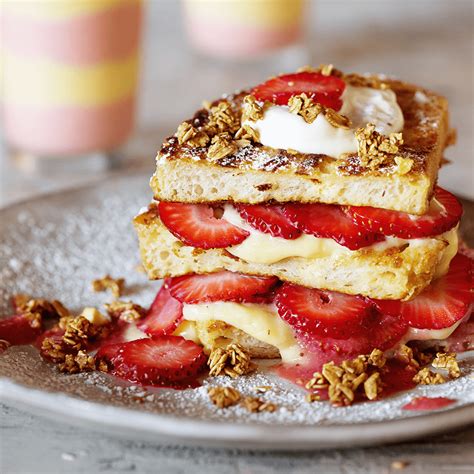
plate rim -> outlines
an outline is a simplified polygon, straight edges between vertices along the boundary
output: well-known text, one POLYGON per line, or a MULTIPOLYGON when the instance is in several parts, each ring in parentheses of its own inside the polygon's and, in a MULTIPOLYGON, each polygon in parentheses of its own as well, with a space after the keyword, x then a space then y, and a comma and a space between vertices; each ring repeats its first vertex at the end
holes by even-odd
MULTIPOLYGON (((281 451, 363 446, 410 440, 425 435, 432 435, 453 429, 474 425, 474 403, 427 413, 417 414, 404 418, 358 423, 322 425, 284 425, 252 423, 238 423, 182 417, 166 414, 142 412, 127 408, 104 404, 82 399, 59 392, 43 390, 26 386, 6 377, 0 377, 0 397, 12 405, 19 405, 27 409, 40 410, 40 415, 55 416, 59 415, 71 422, 93 424, 102 430, 119 429, 128 433, 155 440, 159 437, 165 437, 174 441, 182 440, 185 444, 227 447, 241 447, 253 449, 271 449, 281 451), (131 419, 139 420, 134 422, 137 429, 131 428, 131 419)), ((117 174, 99 179, 92 182, 41 194, 10 203, 0 208, 0 217, 31 202, 39 206, 41 201, 47 201, 63 194, 78 192, 97 187, 104 183, 129 178, 136 178, 149 175, 141 171, 117 174)))
POLYGON ((432 435, 453 429, 474 425, 474 403, 423 414, 417 414, 406 418, 360 423, 321 425, 282 425, 276 430, 276 425, 253 423, 236 423, 232 422, 179 417, 166 414, 142 412, 127 408, 93 402, 64 394, 33 388, 17 383, 6 377, 0 377, 0 392, 3 401, 33 409, 40 410, 43 415, 59 415, 63 418, 76 423, 85 422, 96 426, 103 431, 119 429, 121 433, 136 434, 149 439, 163 438, 183 441, 187 444, 199 445, 206 444, 222 447, 244 446, 251 449, 295 450, 320 449, 331 447, 350 447, 405 441, 425 435, 432 435))

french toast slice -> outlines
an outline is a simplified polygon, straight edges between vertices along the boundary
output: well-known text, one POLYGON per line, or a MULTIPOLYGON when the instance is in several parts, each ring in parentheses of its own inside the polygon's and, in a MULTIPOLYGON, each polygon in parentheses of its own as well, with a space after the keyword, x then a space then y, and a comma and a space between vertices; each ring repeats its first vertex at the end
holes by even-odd
MULTIPOLYGON (((176 136, 170 137, 164 143, 157 157, 157 168, 150 182, 156 200, 197 203, 202 202, 232 201, 253 204, 269 201, 284 202, 292 201, 305 202, 319 202, 385 208, 420 215, 426 212, 445 147, 454 141, 455 133, 449 128, 448 105, 446 98, 427 90, 401 81, 383 80, 395 93, 404 117, 403 144, 397 154, 412 161, 411 169, 407 172, 402 171, 395 162, 375 169, 363 167, 357 154, 350 155, 341 160, 318 154, 304 154, 267 147, 251 142, 241 147, 234 153, 219 159, 210 159, 207 146, 193 148, 185 143, 180 145, 176 136)), ((240 110, 243 97, 249 92, 242 92, 214 102, 228 101, 234 109, 240 110)), ((203 108, 188 122, 198 127, 208 119, 209 111, 203 108)))
POLYGON ((345 253, 333 253, 317 258, 289 257, 271 264, 250 262, 237 257, 224 248, 206 250, 186 245, 171 234, 161 221, 155 209, 151 207, 148 211, 136 217, 134 223, 139 239, 141 259, 150 279, 157 279, 180 276, 191 273, 212 273, 223 269, 252 275, 275 276, 281 280, 304 286, 331 290, 351 294, 359 294, 373 298, 403 300, 411 299, 428 286, 438 271, 443 259, 452 258, 457 250, 457 238, 456 229, 452 233, 454 242, 450 243, 446 237, 415 239, 412 244, 405 244, 376 251, 369 247, 345 253))

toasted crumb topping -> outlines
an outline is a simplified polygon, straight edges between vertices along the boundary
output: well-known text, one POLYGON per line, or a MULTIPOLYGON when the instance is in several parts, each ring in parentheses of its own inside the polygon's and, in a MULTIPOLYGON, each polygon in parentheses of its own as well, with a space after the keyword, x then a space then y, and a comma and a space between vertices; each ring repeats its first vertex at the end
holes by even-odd
POLYGON ((123 320, 127 322, 131 322, 136 321, 142 318, 147 314, 147 310, 141 306, 130 301, 116 301, 104 305, 110 317, 123 320))
MULTIPOLYGON (((402 133, 391 133, 388 137, 376 132, 374 123, 368 123, 367 125, 356 130, 355 134, 358 144, 358 155, 361 165, 366 168, 375 169, 388 162, 393 162, 395 158, 395 154, 399 152, 399 146, 403 144, 402 133)), ((405 168, 409 165, 404 164, 405 168)), ((413 164, 412 162, 410 169, 413 164)))
POLYGON ((224 132, 214 136, 211 141, 211 145, 208 150, 208 157, 213 160, 217 160, 223 158, 236 152, 238 148, 238 146, 233 139, 231 135, 227 132, 224 132))
POLYGON ((250 397, 245 397, 242 401, 242 405, 250 412, 254 413, 261 412, 273 412, 277 410, 277 405, 271 402, 266 401, 259 397, 254 397, 248 396, 250 397))
POLYGON ((378 349, 374 349, 371 353, 368 358, 368 363, 376 367, 381 368, 385 365, 387 360, 382 351, 378 349))
POLYGON ((77 354, 66 354, 64 361, 58 365, 58 369, 62 372, 71 374, 83 372, 87 372, 96 370, 96 361, 94 357, 87 354, 84 350, 80 350, 77 354))
POLYGON ((447 381, 445 377, 442 374, 431 371, 428 367, 424 367, 414 376, 413 381, 418 384, 425 385, 442 384, 447 381))
POLYGON ((209 376, 227 375, 233 378, 253 372, 256 367, 249 355, 240 345, 233 343, 224 348, 216 348, 212 350, 208 358, 209 376))
POLYGON ((176 134, 179 144, 187 143, 190 147, 202 147, 206 146, 210 142, 210 138, 206 132, 200 131, 188 122, 182 122, 178 127, 176 134))
POLYGON ((218 104, 210 108, 209 119, 204 130, 210 135, 215 135, 223 132, 227 132, 233 134, 240 128, 240 119, 237 113, 233 109, 231 105, 228 101, 224 100, 219 102, 218 104))
POLYGON ((99 279, 94 280, 92 283, 92 287, 93 291, 98 292, 102 292, 110 290, 115 298, 119 298, 123 293, 124 288, 125 284, 125 278, 113 278, 108 274, 103 277, 99 279))
POLYGON ((208 394, 213 404, 220 408, 226 408, 237 404, 241 399, 241 395, 239 391, 231 387, 209 387, 208 390, 208 394))
POLYGON ((439 369, 447 369, 448 373, 451 378, 459 378, 461 374, 461 371, 458 364, 455 353, 446 353, 438 352, 435 358, 432 362, 432 367, 439 369))

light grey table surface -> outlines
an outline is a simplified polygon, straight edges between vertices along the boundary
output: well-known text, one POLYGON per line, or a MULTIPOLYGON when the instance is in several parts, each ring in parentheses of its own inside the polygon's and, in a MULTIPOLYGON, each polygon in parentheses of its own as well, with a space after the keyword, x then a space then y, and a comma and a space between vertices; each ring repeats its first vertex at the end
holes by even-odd
MULTIPOLYGON (((42 418, 6 405, 0 405, 0 473, 106 472, 221 473, 243 473, 248 474, 325 472, 330 473, 461 473, 474 472, 474 428, 417 442, 382 447, 295 454, 242 452, 230 450, 160 446, 109 437, 99 433, 42 418), (390 464, 397 461, 409 462, 403 471, 398 471, 390 464)), ((344 70, 386 72, 438 91, 450 98, 452 123, 458 128, 459 138, 457 146, 448 150, 447 156, 454 163, 442 170, 440 182, 465 197, 474 198, 473 175, 473 2, 469 0, 365 1, 314 1, 309 19, 311 26, 309 51, 298 59, 306 63, 332 62, 344 70)), ((164 136, 172 132, 180 120, 189 116, 201 101, 258 81, 288 65, 296 66, 294 56, 282 61, 270 60, 252 64, 215 63, 194 56, 187 47, 179 20, 178 2, 171 0, 153 0, 148 3, 137 130, 123 152, 125 159, 120 171, 107 170, 99 159, 89 170, 79 173, 69 166, 37 166, 27 156, 15 164, 4 148, 0 151, 0 206, 48 192, 98 180, 117 172, 152 170, 154 154, 164 136)))

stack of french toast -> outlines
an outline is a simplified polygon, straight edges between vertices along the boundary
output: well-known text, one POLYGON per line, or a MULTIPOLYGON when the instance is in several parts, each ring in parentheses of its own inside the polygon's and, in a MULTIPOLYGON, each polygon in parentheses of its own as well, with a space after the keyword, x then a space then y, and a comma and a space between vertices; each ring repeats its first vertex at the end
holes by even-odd
POLYGON ((328 64, 274 77, 248 90, 205 103, 192 118, 181 123, 174 135, 166 139, 157 157, 156 171, 150 182, 154 198, 147 210, 135 218, 143 264, 150 279, 165 279, 155 302, 155 324, 161 334, 175 334, 202 344, 206 353, 234 342, 254 358, 281 358, 286 364, 297 364, 309 353, 318 352, 326 362, 338 357, 349 358, 378 349, 387 353, 410 340, 442 341, 469 318, 472 307, 472 260, 459 252, 458 228, 463 208, 455 196, 435 184, 446 147, 453 143, 456 135, 449 125, 447 99, 421 87, 375 75, 345 74, 328 64))

